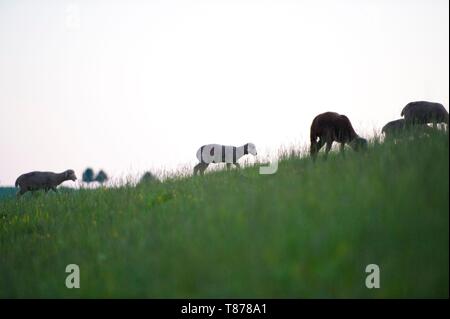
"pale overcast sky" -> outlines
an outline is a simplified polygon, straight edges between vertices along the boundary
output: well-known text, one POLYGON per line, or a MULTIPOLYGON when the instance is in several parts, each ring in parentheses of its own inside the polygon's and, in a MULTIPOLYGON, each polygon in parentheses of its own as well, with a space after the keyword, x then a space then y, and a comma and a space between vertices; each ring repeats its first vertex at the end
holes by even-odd
POLYGON ((370 136, 388 121, 399 118, 402 107, 412 100, 440 101, 448 109, 449 97, 449 0, 380 0, 214 1, 110 1, 43 1, 0 0, 0 185, 12 185, 19 174, 34 170, 62 171, 71 167, 80 175, 85 167, 102 168, 115 177, 153 169, 174 169, 187 164, 194 165, 197 147, 207 143, 238 145, 253 141, 262 156, 283 146, 307 144, 311 120, 322 111, 336 111, 347 115, 361 135, 370 136))

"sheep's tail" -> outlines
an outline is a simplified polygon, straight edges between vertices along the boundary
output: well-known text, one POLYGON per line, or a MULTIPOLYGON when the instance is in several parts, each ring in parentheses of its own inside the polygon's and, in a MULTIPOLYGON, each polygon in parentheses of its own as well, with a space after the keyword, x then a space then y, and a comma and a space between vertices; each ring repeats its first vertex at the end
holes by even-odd
POLYGON ((312 124, 310 128, 310 141, 311 143, 315 143, 317 140, 317 136, 315 126, 316 126, 315 122, 316 124, 316 119, 314 119, 312 124))
POLYGON ((17 178, 15 182, 15 186, 16 188, 19 187, 19 178, 17 178))

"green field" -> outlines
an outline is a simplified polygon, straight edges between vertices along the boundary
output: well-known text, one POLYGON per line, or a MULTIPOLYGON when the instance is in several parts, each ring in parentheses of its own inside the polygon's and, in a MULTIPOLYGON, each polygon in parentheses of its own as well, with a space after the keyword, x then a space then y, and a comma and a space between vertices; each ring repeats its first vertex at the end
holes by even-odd
POLYGON ((59 297, 226 298, 230 297, 279 298, 378 298, 449 297, 449 134, 437 133, 431 137, 405 141, 398 143, 373 141, 365 154, 346 150, 345 155, 333 153, 325 161, 322 155, 314 164, 310 158, 293 154, 285 154, 275 175, 259 175, 257 166, 238 170, 212 172, 202 177, 181 176, 168 179, 164 183, 44 194, 40 193, 17 200, 13 196, 0 200, 0 297, 59 297), (365 266, 373 263, 379 265, 381 272, 381 289, 367 289, 365 285, 365 266), (81 289, 66 289, 66 264, 78 264, 81 272, 81 289))
POLYGON ((15 195, 17 190, 13 187, 0 187, 0 200, 4 198, 10 197, 15 195))

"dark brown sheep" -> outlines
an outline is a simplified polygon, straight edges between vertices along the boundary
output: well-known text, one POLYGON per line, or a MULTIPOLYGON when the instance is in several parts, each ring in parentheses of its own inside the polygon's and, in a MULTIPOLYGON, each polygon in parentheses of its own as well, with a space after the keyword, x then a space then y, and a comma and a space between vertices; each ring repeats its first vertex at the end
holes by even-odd
POLYGON ((69 180, 75 181, 77 178, 73 170, 67 170, 61 173, 45 172, 32 172, 24 174, 18 177, 15 183, 15 187, 21 187, 16 196, 22 195, 28 191, 34 191, 43 189, 47 192, 50 190, 57 191, 55 188, 63 182, 69 180))
POLYGON ((386 139, 387 138, 391 138, 396 135, 397 135, 405 130, 407 126, 405 120, 403 119, 399 119, 397 120, 391 121, 386 124, 382 129, 382 133, 384 133, 386 139))
POLYGON ((431 123, 435 124, 440 123, 449 123, 449 114, 442 104, 438 103, 423 101, 409 102, 402 110, 401 114, 408 123, 417 124, 426 124, 431 123))
POLYGON ((313 159, 326 142, 326 155, 328 154, 334 141, 341 143, 340 150, 343 151, 345 143, 347 143, 356 151, 367 147, 367 140, 358 136, 358 135, 354 130, 349 119, 344 115, 333 112, 326 112, 315 117, 312 123, 310 133, 310 138, 311 144, 310 149, 310 153, 313 159))
POLYGON ((382 129, 382 133, 384 133, 386 139, 392 139, 396 137, 403 137, 406 133, 409 135, 414 132, 423 133, 430 133, 433 129, 426 124, 415 124, 408 122, 404 119, 399 119, 387 123, 382 129))

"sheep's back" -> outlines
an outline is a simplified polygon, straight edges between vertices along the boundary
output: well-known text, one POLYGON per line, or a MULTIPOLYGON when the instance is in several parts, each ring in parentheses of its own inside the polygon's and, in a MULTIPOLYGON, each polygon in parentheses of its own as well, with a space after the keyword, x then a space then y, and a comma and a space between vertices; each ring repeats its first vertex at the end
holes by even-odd
POLYGON ((203 163, 235 163, 239 154, 236 154, 237 147, 232 146, 228 146, 217 144, 207 144, 209 145, 204 145, 197 150, 196 156, 199 161, 203 163))
POLYGON ((387 124, 383 126, 382 131, 382 132, 387 133, 404 129, 405 125, 405 121, 402 119, 398 119, 400 120, 396 120, 388 122, 387 124))
POLYGON ((357 135, 353 128, 349 119, 345 115, 341 115, 337 113, 333 112, 327 112, 319 115, 314 119, 311 128, 311 141, 315 140, 317 137, 330 136, 335 140, 339 142, 348 141, 353 139, 357 135))
POLYGON ((43 187, 55 186, 55 180, 54 175, 56 174, 49 172, 31 172, 22 175, 17 179, 16 184, 22 187, 42 188, 43 187))
POLYGON ((424 124, 428 123, 434 120, 443 121, 448 121, 448 112, 442 104, 438 103, 422 101, 408 103, 403 109, 401 115, 408 121, 412 121, 424 124))

